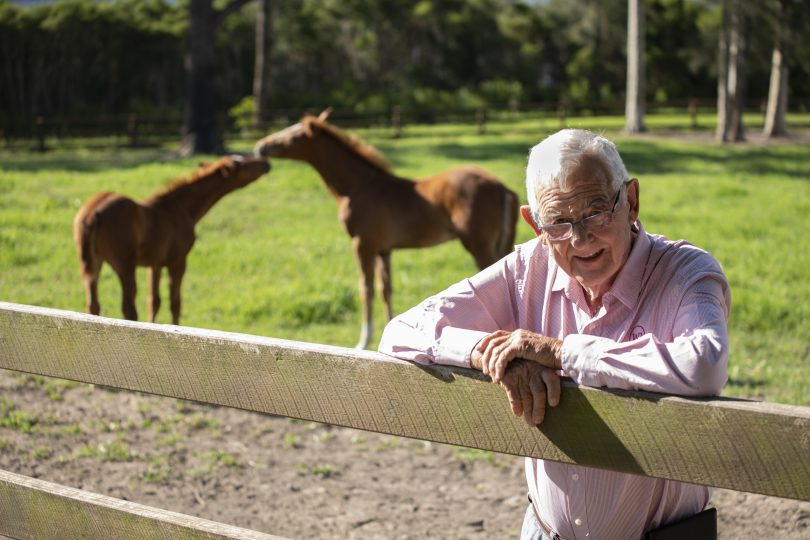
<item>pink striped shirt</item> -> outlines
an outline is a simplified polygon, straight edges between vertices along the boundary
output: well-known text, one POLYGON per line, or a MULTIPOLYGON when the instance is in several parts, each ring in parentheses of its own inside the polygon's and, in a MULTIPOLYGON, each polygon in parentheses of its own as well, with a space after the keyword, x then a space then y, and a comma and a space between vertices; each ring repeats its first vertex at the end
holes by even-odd
MULTIPOLYGON (((520 328, 563 339, 562 374, 586 386, 644 390, 690 396, 718 395, 727 380, 729 285, 719 265, 712 256, 684 241, 671 241, 659 235, 647 234, 638 222, 640 231, 626 262, 603 299, 603 307, 592 317, 580 284, 562 271, 538 238, 516 247, 515 251, 492 266, 434 296, 392 320, 386 327, 378 350, 399 358, 427 364, 435 363, 468 367, 473 346, 486 334, 497 329, 512 330, 520 328)), ((592 540, 641 538, 644 532, 703 510, 712 495, 708 487, 527 458, 525 467, 529 491, 542 519, 563 538, 592 540)))

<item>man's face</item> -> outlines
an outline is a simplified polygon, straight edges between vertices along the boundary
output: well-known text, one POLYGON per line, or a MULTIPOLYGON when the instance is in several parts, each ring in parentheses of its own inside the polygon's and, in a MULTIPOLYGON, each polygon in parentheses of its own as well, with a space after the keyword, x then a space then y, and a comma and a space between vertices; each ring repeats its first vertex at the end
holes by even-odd
POLYGON ((574 223, 572 237, 559 241, 552 241, 548 234, 543 234, 544 240, 550 248, 556 262, 566 273, 574 278, 588 291, 591 298, 600 298, 611 286, 616 276, 628 257, 632 243, 631 225, 636 220, 638 209, 638 181, 632 180, 618 193, 612 188, 607 170, 600 160, 586 156, 569 174, 568 185, 574 186, 571 191, 548 190, 540 194, 538 201, 541 225, 569 222, 577 222, 603 212, 610 212, 619 194, 615 212, 604 227, 589 227, 583 223, 574 223))

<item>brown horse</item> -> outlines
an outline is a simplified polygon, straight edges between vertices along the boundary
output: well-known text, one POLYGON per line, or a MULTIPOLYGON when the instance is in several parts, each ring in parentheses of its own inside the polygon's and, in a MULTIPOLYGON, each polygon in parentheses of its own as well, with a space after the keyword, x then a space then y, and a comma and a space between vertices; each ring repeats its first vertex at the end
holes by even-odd
POLYGON ((390 253, 392 249, 429 247, 457 237, 472 255, 478 267, 484 268, 512 251, 518 212, 518 196, 489 173, 472 166, 463 166, 416 181, 395 176, 386 160, 373 148, 342 132, 325 120, 331 110, 327 109, 319 117, 304 116, 300 122, 260 140, 255 147, 255 155, 293 159, 307 162, 316 169, 337 201, 339 218, 350 236, 360 273, 360 295, 363 306, 363 322, 357 348, 366 348, 372 335, 372 303, 374 291, 374 270, 376 265, 388 321, 392 318, 390 253))
POLYGON ((77 212, 73 225, 74 239, 81 263, 81 273, 86 292, 86 312, 98 315, 100 311, 97 286, 102 263, 108 262, 117 274, 122 285, 122 311, 126 319, 137 320, 135 266, 147 266, 151 293, 148 301, 149 321, 153 323, 160 306, 159 285, 162 268, 167 266, 170 280, 170 298, 173 324, 179 324, 181 308, 180 287, 186 268, 186 258, 195 241, 195 225, 217 201, 227 194, 252 182, 270 170, 269 164, 264 158, 222 157, 213 164, 202 166, 188 178, 176 180, 152 196, 139 202, 115 193, 101 192, 91 197, 77 212))

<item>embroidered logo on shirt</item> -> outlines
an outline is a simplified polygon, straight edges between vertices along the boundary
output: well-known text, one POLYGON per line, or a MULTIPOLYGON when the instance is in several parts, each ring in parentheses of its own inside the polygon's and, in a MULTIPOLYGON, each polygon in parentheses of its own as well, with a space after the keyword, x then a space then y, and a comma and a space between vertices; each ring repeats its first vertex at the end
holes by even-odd
POLYGON ((632 341, 641 337, 646 333, 645 329, 642 326, 638 325, 631 330, 629 336, 632 341))

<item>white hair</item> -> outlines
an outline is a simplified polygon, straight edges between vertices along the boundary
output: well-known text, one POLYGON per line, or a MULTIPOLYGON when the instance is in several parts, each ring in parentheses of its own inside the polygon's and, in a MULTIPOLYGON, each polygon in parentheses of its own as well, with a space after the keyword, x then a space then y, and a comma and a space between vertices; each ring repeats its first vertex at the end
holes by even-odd
POLYGON ((539 214, 539 195, 550 188, 565 191, 573 189, 569 182, 570 171, 579 165, 583 157, 590 156, 599 159, 606 168, 613 188, 617 190, 628 180, 628 172, 614 143, 591 131, 580 129, 563 129, 547 137, 530 150, 526 172, 526 180, 527 196, 533 217, 537 223, 541 222, 539 214))

